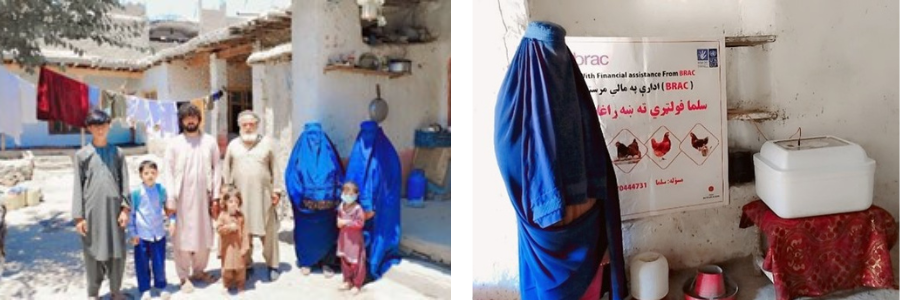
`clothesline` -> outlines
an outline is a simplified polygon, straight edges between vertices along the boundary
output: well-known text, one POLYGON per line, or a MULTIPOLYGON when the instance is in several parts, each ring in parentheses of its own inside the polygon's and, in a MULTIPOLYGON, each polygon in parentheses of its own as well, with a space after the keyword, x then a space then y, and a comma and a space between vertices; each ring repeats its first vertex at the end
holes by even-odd
POLYGON ((213 109, 214 105, 225 93, 221 90, 205 96, 186 100, 150 99, 99 88, 42 67, 37 86, 4 68, 0 69, 0 105, 5 108, 0 114, 0 144, 5 151, 5 136, 14 137, 16 145, 20 145, 23 131, 23 124, 31 124, 40 121, 58 121, 74 127, 83 128, 83 120, 91 109, 103 109, 115 120, 121 120, 133 128, 139 123, 146 123, 148 135, 164 136, 178 134, 177 115, 177 104, 189 102, 199 106, 203 112, 213 109))

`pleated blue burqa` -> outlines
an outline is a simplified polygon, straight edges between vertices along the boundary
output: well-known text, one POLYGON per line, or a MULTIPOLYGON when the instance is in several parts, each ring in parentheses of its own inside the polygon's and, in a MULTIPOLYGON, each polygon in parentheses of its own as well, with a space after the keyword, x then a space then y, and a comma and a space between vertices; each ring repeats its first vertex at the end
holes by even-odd
POLYGON ((573 56, 565 43, 565 29, 555 24, 544 22, 531 22, 510 65, 499 94, 495 109, 495 150, 500 170, 506 184, 509 196, 517 214, 519 243, 520 287, 522 299, 579 299, 586 291, 597 271, 605 250, 610 252, 610 272, 605 274, 603 287, 611 292, 610 299, 622 299, 629 294, 626 289, 622 248, 621 219, 615 174, 589 91, 573 56), (588 212, 568 224, 560 225, 567 205, 585 203, 589 197, 598 200, 588 212))
POLYGON ((304 130, 293 149, 285 173, 285 181, 293 210, 295 227, 294 231, 295 249, 298 265, 305 267, 310 267, 318 263, 328 255, 335 251, 338 232, 336 225, 336 207, 340 200, 342 180, 344 175, 342 166, 337 152, 331 141, 322 129, 319 123, 311 122, 306 124, 304 130))
POLYGON ((360 124, 361 130, 353 147, 347 167, 346 179, 355 182, 360 188, 359 202, 366 212, 375 212, 374 217, 366 222, 364 230, 364 235, 368 260, 367 265, 369 276, 374 280, 378 279, 394 265, 399 263, 400 259, 399 253, 401 204, 400 199, 401 187, 401 165, 397 152, 379 125, 373 121, 365 121, 360 124))

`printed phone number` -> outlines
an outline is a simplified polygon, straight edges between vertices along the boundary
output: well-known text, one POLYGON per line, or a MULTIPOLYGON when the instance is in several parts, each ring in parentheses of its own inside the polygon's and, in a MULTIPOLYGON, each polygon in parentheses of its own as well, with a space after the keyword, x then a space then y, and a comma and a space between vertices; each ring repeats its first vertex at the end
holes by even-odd
POLYGON ((646 182, 643 182, 639 183, 634 183, 623 185, 619 185, 619 191, 625 191, 642 189, 647 188, 648 184, 646 182))

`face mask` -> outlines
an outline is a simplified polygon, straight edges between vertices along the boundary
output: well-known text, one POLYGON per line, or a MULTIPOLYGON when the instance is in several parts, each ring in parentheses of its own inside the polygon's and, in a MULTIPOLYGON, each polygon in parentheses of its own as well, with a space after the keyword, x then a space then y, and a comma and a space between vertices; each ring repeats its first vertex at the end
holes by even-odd
POLYGON ((357 199, 357 195, 346 194, 342 194, 341 197, 342 201, 347 204, 351 204, 355 202, 357 199))

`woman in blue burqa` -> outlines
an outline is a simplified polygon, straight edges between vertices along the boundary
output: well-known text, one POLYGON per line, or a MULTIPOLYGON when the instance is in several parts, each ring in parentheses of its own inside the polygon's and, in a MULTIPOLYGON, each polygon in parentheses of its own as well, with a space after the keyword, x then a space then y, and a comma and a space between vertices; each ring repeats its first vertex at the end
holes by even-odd
POLYGON ((331 141, 317 122, 306 123, 304 131, 293 148, 285 173, 285 181, 293 209, 295 226, 294 231, 295 250, 298 265, 304 275, 308 275, 312 267, 321 266, 327 278, 334 274, 332 268, 337 262, 335 255, 338 230, 336 226, 336 207, 340 200, 342 182, 344 174, 338 155, 331 141))
POLYGON ((541 22, 531 22, 510 65, 498 97, 495 110, 495 149, 499 167, 518 220, 520 290, 522 299, 599 299, 608 289, 611 300, 623 299, 627 294, 624 272, 620 208, 615 175, 589 90, 575 61, 565 42, 565 30, 556 24, 541 22), (610 263, 608 269, 601 267, 601 261, 608 251, 610 263))
POLYGON ((361 129, 352 150, 347 168, 346 179, 354 182, 358 185, 360 192, 358 200, 366 213, 367 219, 364 230, 364 235, 368 260, 367 266, 370 279, 376 280, 386 273, 391 266, 399 263, 400 219, 401 166, 397 152, 379 125, 373 121, 365 121, 360 124, 361 129))

